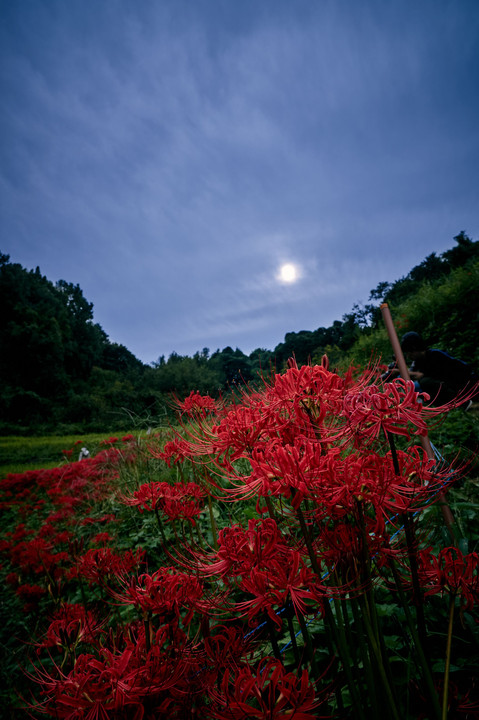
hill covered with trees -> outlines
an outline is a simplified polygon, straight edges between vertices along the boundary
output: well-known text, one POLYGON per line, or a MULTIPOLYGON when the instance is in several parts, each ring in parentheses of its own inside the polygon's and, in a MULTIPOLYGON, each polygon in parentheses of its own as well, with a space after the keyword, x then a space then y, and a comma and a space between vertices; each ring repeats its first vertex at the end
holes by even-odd
POLYGON ((421 333, 427 341, 479 366, 477 342, 479 322, 479 244, 462 232, 454 238, 455 246, 440 255, 433 253, 406 275, 393 283, 381 282, 372 290, 367 304, 353 306, 352 310, 327 328, 289 332, 273 350, 258 348, 247 357, 239 348, 226 347, 211 353, 207 347, 190 357, 173 353, 150 366, 142 363, 125 346, 112 342, 100 325, 94 322, 93 305, 84 297, 80 286, 61 280, 53 284, 39 270, 28 271, 5 255, 0 255, 0 305, 2 309, 2 323, 0 327, 0 433, 79 432, 125 428, 135 425, 154 425, 169 412, 169 399, 172 393, 184 398, 192 389, 216 396, 275 368, 281 370, 293 354, 299 364, 318 361, 326 352, 334 366, 343 367, 351 361, 362 365, 380 356, 388 361, 391 351, 378 308, 383 301, 389 303, 399 332, 413 329, 421 333))

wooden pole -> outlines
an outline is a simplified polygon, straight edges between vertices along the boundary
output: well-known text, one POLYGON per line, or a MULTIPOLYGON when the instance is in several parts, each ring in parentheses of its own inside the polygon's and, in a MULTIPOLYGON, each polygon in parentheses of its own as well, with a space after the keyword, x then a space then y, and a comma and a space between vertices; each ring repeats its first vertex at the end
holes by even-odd
MULTIPOLYGON (((397 363, 401 378, 405 380, 410 380, 410 376, 392 318, 388 303, 382 303, 380 309, 397 363)), ((439 496, 441 503, 441 507, 445 523, 455 545, 456 543, 456 536, 454 530, 454 518, 450 509, 446 502, 444 493, 442 491, 439 496)), ((429 459, 436 460, 435 454, 430 441, 428 435, 420 435, 420 441, 429 459)))

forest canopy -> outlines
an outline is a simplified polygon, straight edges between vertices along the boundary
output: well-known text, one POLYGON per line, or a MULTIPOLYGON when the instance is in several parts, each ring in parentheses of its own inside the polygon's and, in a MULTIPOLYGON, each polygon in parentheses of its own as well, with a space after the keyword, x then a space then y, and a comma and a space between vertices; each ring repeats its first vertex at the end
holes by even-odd
POLYGON ((0 253, 0 298, 3 320, 0 329, 0 433, 17 433, 106 430, 110 428, 130 428, 134 424, 153 425, 169 412, 171 394, 183 398, 193 390, 216 397, 275 369, 282 370, 293 355, 299 365, 318 361, 325 352, 335 366, 342 367, 351 362, 366 364, 373 358, 388 358, 391 352, 378 308, 383 301, 389 303, 399 332, 413 329, 422 334, 427 343, 443 348, 478 367, 479 363, 477 344, 479 313, 477 289, 479 285, 479 244, 461 231, 454 239, 454 247, 439 255, 433 252, 405 276, 392 283, 379 282, 364 306, 358 304, 329 327, 288 332, 274 349, 258 348, 248 355, 229 346, 214 351, 204 348, 190 357, 172 353, 166 360, 163 356, 151 365, 145 365, 123 345, 112 342, 101 326, 94 322, 93 305, 85 298, 79 285, 60 280, 54 283, 42 275, 39 268, 29 271, 0 253))

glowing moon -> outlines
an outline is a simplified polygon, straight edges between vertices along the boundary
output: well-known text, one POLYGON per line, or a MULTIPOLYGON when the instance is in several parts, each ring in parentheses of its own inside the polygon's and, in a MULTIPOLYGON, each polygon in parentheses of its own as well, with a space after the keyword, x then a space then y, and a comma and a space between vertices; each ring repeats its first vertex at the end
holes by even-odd
POLYGON ((291 283, 295 282, 298 278, 298 271, 296 266, 291 263, 286 263, 281 266, 279 276, 281 281, 285 283, 291 283))

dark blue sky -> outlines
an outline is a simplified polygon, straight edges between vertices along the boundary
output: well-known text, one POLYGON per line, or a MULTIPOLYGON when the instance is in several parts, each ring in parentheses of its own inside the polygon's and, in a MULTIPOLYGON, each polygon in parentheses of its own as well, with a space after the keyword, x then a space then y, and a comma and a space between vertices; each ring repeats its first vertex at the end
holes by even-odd
POLYGON ((1 114, 1 250, 27 268, 39 267, 49 279, 79 283, 99 322, 112 341, 122 343, 146 363, 173 352, 190 355, 204 347, 274 348, 288 332, 327 326, 367 298, 379 282, 397 280, 430 253, 452 248, 454 235, 463 230, 475 240, 479 238, 479 7, 477 0, 294 0, 159 0, 86 2, 82 0, 0 0, 1 114), (282 283, 278 270, 283 263, 296 265, 296 281, 282 283))

